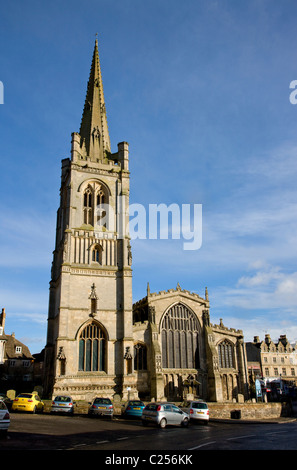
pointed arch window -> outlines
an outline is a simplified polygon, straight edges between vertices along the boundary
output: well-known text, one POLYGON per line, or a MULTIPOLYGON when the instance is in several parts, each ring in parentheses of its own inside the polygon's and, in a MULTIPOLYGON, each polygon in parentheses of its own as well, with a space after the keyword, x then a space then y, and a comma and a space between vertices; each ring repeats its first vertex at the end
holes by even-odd
POLYGON ((89 225, 93 225, 93 194, 92 189, 88 186, 85 191, 83 197, 83 211, 84 223, 89 225))
POLYGON ((108 189, 102 184, 98 182, 90 182, 85 190, 83 194, 83 223, 94 226, 97 225, 107 228, 107 213, 106 208, 108 204, 108 189))
POLYGON ((97 323, 93 322, 91 324, 87 325, 81 333, 79 339, 79 359, 78 370, 87 372, 90 371, 96 372, 97 371, 106 371, 106 345, 107 343, 105 334, 101 327, 97 323))
POLYGON ((162 364, 163 368, 172 368, 197 369, 200 367, 199 352, 199 338, 200 326, 197 318, 184 304, 177 304, 170 308, 163 318, 161 326, 162 354, 162 364))
POLYGON ((147 370, 147 350, 146 345, 137 343, 139 344, 134 345, 134 370, 147 370))
POLYGON ((219 364, 220 368, 232 368, 234 367, 233 354, 233 347, 229 341, 225 340, 218 345, 218 350, 219 364))
POLYGON ((101 245, 97 244, 98 245, 95 245, 92 251, 92 261, 101 265, 102 265, 102 255, 103 249, 101 245))
POLYGON ((105 204, 107 204, 107 195, 102 185, 98 185, 96 189, 96 223, 97 225, 106 227, 106 215, 105 204))

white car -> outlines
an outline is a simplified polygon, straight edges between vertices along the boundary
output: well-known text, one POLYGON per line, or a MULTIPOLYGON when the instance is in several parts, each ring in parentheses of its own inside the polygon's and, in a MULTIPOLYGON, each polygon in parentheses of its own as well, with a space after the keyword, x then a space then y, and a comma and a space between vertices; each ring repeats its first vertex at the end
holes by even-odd
POLYGON ((203 421, 204 424, 208 424, 209 420, 209 411, 207 403, 197 400, 193 400, 195 401, 187 401, 181 404, 180 407, 182 410, 188 414, 191 420, 199 420, 203 421))
POLYGON ((9 427, 10 423, 10 415, 7 408, 5 404, 1 399, 0 402, 0 433, 5 436, 9 427))

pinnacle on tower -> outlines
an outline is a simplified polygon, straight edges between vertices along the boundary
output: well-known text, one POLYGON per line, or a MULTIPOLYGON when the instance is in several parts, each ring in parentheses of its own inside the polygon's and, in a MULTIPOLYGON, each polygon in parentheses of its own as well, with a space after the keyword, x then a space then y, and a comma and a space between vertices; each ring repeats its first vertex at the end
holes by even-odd
POLYGON ((81 147, 85 147, 86 154, 94 161, 102 161, 106 158, 106 154, 110 152, 110 141, 109 137, 106 113, 104 97, 102 80, 97 38, 96 38, 88 84, 85 102, 80 129, 81 147))

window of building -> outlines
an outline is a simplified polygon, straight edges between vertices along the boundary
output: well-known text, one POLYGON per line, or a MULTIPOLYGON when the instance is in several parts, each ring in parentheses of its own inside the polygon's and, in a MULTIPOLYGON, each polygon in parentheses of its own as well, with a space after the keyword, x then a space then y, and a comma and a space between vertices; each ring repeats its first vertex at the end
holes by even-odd
POLYGON ((161 327, 162 349, 162 364, 164 368, 185 368, 196 369, 200 367, 199 358, 199 331, 200 331, 198 319, 187 307, 182 304, 177 304, 169 309, 162 321, 161 327))
POLYGON ((107 190, 104 185, 97 182, 90 182, 85 190, 83 194, 83 223, 94 226, 97 225, 107 227, 106 215, 106 206, 108 203, 108 195, 107 190))
POLYGON ((286 368, 282 368, 282 375, 285 376, 286 374, 286 368))
POLYGON ((87 224, 93 225, 93 196, 92 189, 88 186, 84 193, 83 198, 84 203, 83 204, 84 223, 87 224))
POLYGON ((20 346, 16 346, 15 349, 16 354, 21 354, 22 352, 22 347, 20 346))
POLYGON ((141 344, 137 344, 135 345, 134 346, 134 370, 147 370, 147 349, 145 345, 141 344))
POLYGON ((291 368, 291 375, 294 376, 295 376, 295 369, 293 368, 291 368))
POLYGON ((92 252, 92 261, 100 264, 101 266, 102 264, 102 250, 103 252, 102 246, 97 244, 93 249, 92 252))
POLYGON ((79 339, 79 367, 78 367, 80 371, 106 371, 106 337, 104 333, 98 323, 92 322, 91 324, 87 325, 81 333, 79 339))
POLYGON ((278 368, 274 368, 274 376, 278 376, 278 368))
POLYGON ((234 367, 233 354, 233 347, 232 345, 229 341, 225 340, 218 345, 219 366, 222 368, 232 368, 234 367))
POLYGON ((266 377, 269 376, 269 368, 265 368, 265 375, 266 377))

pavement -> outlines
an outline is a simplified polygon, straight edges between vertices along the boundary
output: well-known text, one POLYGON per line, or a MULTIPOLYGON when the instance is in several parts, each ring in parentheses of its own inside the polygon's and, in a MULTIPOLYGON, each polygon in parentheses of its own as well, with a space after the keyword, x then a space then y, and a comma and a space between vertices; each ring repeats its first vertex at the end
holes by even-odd
POLYGON ((240 419, 242 418, 236 419, 226 418, 222 419, 218 418, 210 418, 209 422, 222 422, 226 423, 245 424, 273 424, 271 423, 280 424, 285 424, 297 421, 297 417, 293 416, 289 417, 282 417, 266 419, 240 419))

